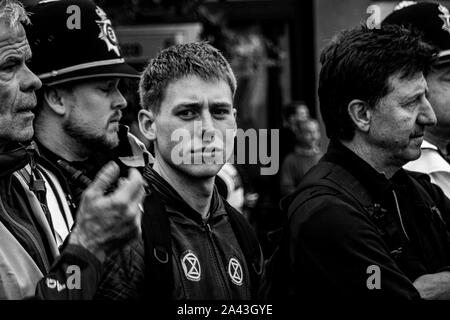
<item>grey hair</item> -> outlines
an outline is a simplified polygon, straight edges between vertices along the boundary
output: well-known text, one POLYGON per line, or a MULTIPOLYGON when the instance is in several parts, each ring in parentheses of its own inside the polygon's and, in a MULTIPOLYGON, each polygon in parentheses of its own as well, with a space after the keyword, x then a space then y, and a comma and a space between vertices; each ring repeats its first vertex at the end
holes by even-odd
POLYGON ((14 28, 18 27, 21 23, 26 24, 30 24, 30 20, 26 11, 21 3, 16 0, 0 0, 0 19, 6 19, 8 26, 14 28))

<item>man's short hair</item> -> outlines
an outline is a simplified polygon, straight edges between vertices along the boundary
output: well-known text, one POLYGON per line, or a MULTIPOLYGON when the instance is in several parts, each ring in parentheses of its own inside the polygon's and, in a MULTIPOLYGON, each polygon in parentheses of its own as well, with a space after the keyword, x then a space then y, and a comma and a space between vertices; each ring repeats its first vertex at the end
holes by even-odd
POLYGON ((420 72, 427 73, 437 52, 433 47, 423 41, 417 32, 398 26, 384 26, 380 28, 369 29, 363 25, 353 29, 341 32, 322 52, 320 59, 322 66, 319 78, 319 97, 321 113, 324 121, 327 135, 330 139, 335 138, 342 140, 350 140, 354 137, 355 127, 348 114, 348 104, 354 99, 359 99, 365 102, 372 108, 376 106, 380 99, 389 93, 391 89, 389 81, 390 76, 397 75, 403 79, 409 78, 420 72))
POLYGON ((180 44, 172 46, 162 51, 153 59, 149 63, 142 74, 139 86, 140 103, 142 108, 149 109, 158 114, 167 86, 172 82, 187 76, 193 75, 197 76, 206 81, 213 80, 223 80, 227 82, 230 87, 233 97, 236 90, 236 78, 229 64, 222 54, 217 49, 205 42, 191 42, 193 43, 180 44))
POLYGON ((9 27, 14 28, 18 27, 21 23, 25 24, 29 24, 30 20, 22 4, 15 0, 0 0, 0 19, 5 19, 9 27))

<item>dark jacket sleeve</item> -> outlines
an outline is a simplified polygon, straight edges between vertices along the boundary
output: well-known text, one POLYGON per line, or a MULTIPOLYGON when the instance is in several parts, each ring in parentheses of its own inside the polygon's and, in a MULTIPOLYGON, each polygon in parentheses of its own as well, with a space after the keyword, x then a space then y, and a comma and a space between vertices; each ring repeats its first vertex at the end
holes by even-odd
POLYGON ((387 299, 392 298, 417 299, 421 297, 409 279, 403 274, 389 254, 389 250, 373 224, 366 216, 344 200, 336 196, 324 195, 311 199, 296 209, 291 218, 290 229, 290 252, 294 282, 294 294, 310 298, 378 298, 387 299))
POLYGON ((44 278, 39 281, 36 290, 35 298, 49 300, 89 300, 93 298, 102 272, 102 264, 94 255, 84 248, 79 246, 69 244, 65 247, 60 256, 56 259, 49 272, 44 278))
POLYGON ((104 300, 137 300, 143 298, 144 284, 144 273, 145 269, 144 258, 144 249, 142 240, 138 239, 129 245, 120 250, 115 252, 107 258, 103 266, 103 275, 96 293, 93 299, 104 300))

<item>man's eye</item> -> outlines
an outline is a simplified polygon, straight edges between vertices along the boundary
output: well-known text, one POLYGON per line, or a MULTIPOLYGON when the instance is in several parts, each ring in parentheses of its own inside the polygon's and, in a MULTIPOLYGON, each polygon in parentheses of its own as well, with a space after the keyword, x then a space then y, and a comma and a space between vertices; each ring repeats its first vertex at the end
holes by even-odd
POLYGON ((113 86, 109 86, 109 85, 107 86, 101 86, 100 85, 99 90, 105 93, 108 93, 113 90, 113 86))
POLYGON ((179 114, 176 114, 182 118, 191 118, 195 116, 195 112, 191 110, 184 110, 177 113, 179 114))
POLYGON ((106 82, 101 84, 98 87, 99 90, 103 92, 108 93, 113 91, 117 88, 116 87, 115 83, 106 82))
POLYGON ((10 62, 12 63, 8 63, 0 66, 0 70, 4 72, 8 72, 12 71, 17 67, 18 63, 10 62))
POLYGON ((222 116, 224 115, 228 115, 230 113, 229 109, 224 108, 222 109, 218 109, 214 110, 213 114, 214 113, 216 115, 222 116))
POLYGON ((410 108, 415 106, 419 103, 421 98, 419 97, 415 98, 415 99, 408 102, 403 105, 406 108, 410 108))

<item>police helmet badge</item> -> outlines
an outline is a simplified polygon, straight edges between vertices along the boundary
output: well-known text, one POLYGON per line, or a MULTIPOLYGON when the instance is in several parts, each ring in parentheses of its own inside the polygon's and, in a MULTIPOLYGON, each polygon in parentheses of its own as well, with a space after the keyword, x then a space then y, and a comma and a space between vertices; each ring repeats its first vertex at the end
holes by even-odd
POLYGON ((441 5, 440 4, 438 8, 442 15, 439 15, 439 19, 440 17, 444 24, 443 23, 442 29, 450 33, 450 15, 449 11, 445 6, 441 5))
POLYGON ((121 56, 120 55, 117 38, 114 31, 112 27, 112 24, 110 19, 108 19, 106 14, 101 8, 97 6, 95 10, 97 14, 101 19, 102 20, 96 20, 96 22, 100 28, 100 31, 99 38, 105 42, 109 51, 113 50, 117 55, 117 56, 121 56))

